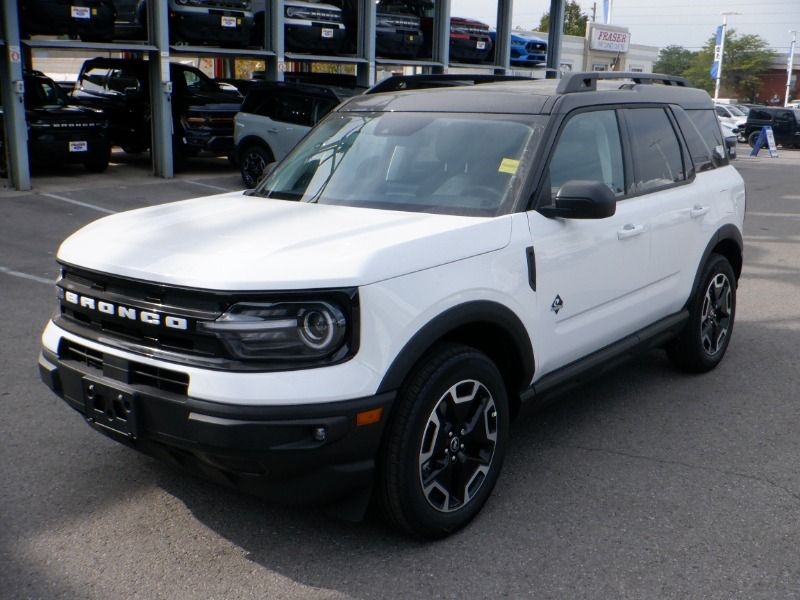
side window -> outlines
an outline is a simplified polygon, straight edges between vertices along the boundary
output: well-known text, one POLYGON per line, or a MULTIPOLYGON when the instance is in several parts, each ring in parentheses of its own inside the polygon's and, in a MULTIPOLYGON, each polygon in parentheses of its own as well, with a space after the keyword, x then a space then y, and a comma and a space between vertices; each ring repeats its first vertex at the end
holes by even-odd
POLYGON ((280 98, 280 106, 277 114, 275 118, 280 121, 293 124, 307 126, 309 127, 313 125, 312 120, 312 98, 305 96, 285 95, 280 98))
POLYGON ((314 105, 314 109, 313 122, 315 124, 325 116, 332 110, 337 106, 337 102, 332 100, 324 99, 315 99, 314 105))
POLYGON ((89 92, 101 93, 105 91, 105 89, 109 75, 110 69, 106 67, 93 67, 86 70, 83 74, 79 85, 80 89, 89 92))
POLYGON ((768 121, 771 120, 771 116, 770 112, 755 108, 751 110, 750 115, 748 115, 751 120, 764 120, 768 121))
POLYGON ((792 122, 794 117, 790 111, 778 111, 775 116, 775 122, 785 123, 792 122))
POLYGON ((705 171, 728 164, 722 136, 716 116, 711 110, 704 109, 702 110, 675 110, 675 114, 687 144, 689 151, 697 172, 705 171))
POLYGON ((569 119, 558 140, 548 168, 550 191, 553 198, 564 183, 571 180, 603 181, 618 197, 625 194, 625 186, 623 161, 619 129, 615 110, 606 110, 580 113, 569 119))
POLYGON ((659 108, 626 109, 626 116, 631 134, 631 150, 634 161, 634 190, 639 193, 653 190, 685 180, 685 173, 681 148, 675 131, 664 109, 659 108))

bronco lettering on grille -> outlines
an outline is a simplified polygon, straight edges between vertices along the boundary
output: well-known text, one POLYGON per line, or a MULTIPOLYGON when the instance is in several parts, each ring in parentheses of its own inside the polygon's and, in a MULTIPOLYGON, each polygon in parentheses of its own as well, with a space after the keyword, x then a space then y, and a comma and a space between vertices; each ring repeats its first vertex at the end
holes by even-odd
POLYGON ((64 301, 90 311, 96 311, 123 319, 140 322, 149 325, 158 326, 162 324, 169 329, 182 330, 188 330, 188 320, 184 318, 150 311, 142 310, 132 307, 114 304, 106 301, 102 301, 70 291, 64 291, 64 301))

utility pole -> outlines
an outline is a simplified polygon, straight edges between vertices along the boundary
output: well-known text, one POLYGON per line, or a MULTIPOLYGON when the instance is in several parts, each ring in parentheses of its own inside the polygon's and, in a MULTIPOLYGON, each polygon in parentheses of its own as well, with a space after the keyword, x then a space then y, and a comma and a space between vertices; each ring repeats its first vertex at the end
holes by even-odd
POLYGON ((722 75, 722 69, 724 54, 724 48, 727 29, 727 17, 730 15, 739 15, 742 13, 734 12, 723 12, 722 14, 723 18, 721 40, 720 39, 719 50, 718 66, 715 87, 714 101, 716 102, 719 97, 720 87, 722 75))
POLYGON ((597 4, 596 2, 593 3, 592 14, 592 21, 593 23, 596 22, 596 18, 597 4))
POLYGON ((797 32, 796 30, 791 30, 792 38, 788 59, 787 70, 787 81, 784 106, 788 105, 790 97, 793 66, 793 61, 797 32))

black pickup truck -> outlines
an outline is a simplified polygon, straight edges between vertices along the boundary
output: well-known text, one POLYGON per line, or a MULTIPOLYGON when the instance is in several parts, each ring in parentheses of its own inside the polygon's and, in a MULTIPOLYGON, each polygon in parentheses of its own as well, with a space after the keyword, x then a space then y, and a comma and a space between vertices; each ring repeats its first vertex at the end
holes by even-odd
MULTIPOLYGON (((107 137, 107 121, 102 111, 88 107, 71 105, 69 99, 54 81, 38 71, 29 71, 24 76, 24 95, 25 111, 28 130, 28 146, 29 160, 32 165, 53 165, 81 163, 91 172, 103 172, 109 164, 110 147, 107 137)), ((7 170, 3 108, 0 104, 0 176, 5 176, 7 170)))
MULTIPOLYGON (((151 146, 151 131, 150 89, 147 60, 96 58, 84 61, 72 98, 80 104, 104 109, 110 120, 110 136, 112 143, 131 153, 143 152, 151 146)), ((173 124, 173 149, 177 163, 187 156, 194 156, 204 151, 217 156, 233 157, 233 120, 241 105, 241 96, 223 92, 217 84, 196 68, 176 63, 170 63, 170 76, 173 86, 172 100, 173 124)))

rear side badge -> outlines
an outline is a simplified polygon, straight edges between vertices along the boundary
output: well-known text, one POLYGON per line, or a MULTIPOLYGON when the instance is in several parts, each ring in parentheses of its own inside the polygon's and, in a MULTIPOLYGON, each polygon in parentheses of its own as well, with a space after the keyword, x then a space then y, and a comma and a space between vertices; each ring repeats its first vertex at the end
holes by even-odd
POLYGON ((564 304, 564 303, 560 295, 557 295, 553 302, 551 306, 551 310, 557 314, 563 308, 564 304))

